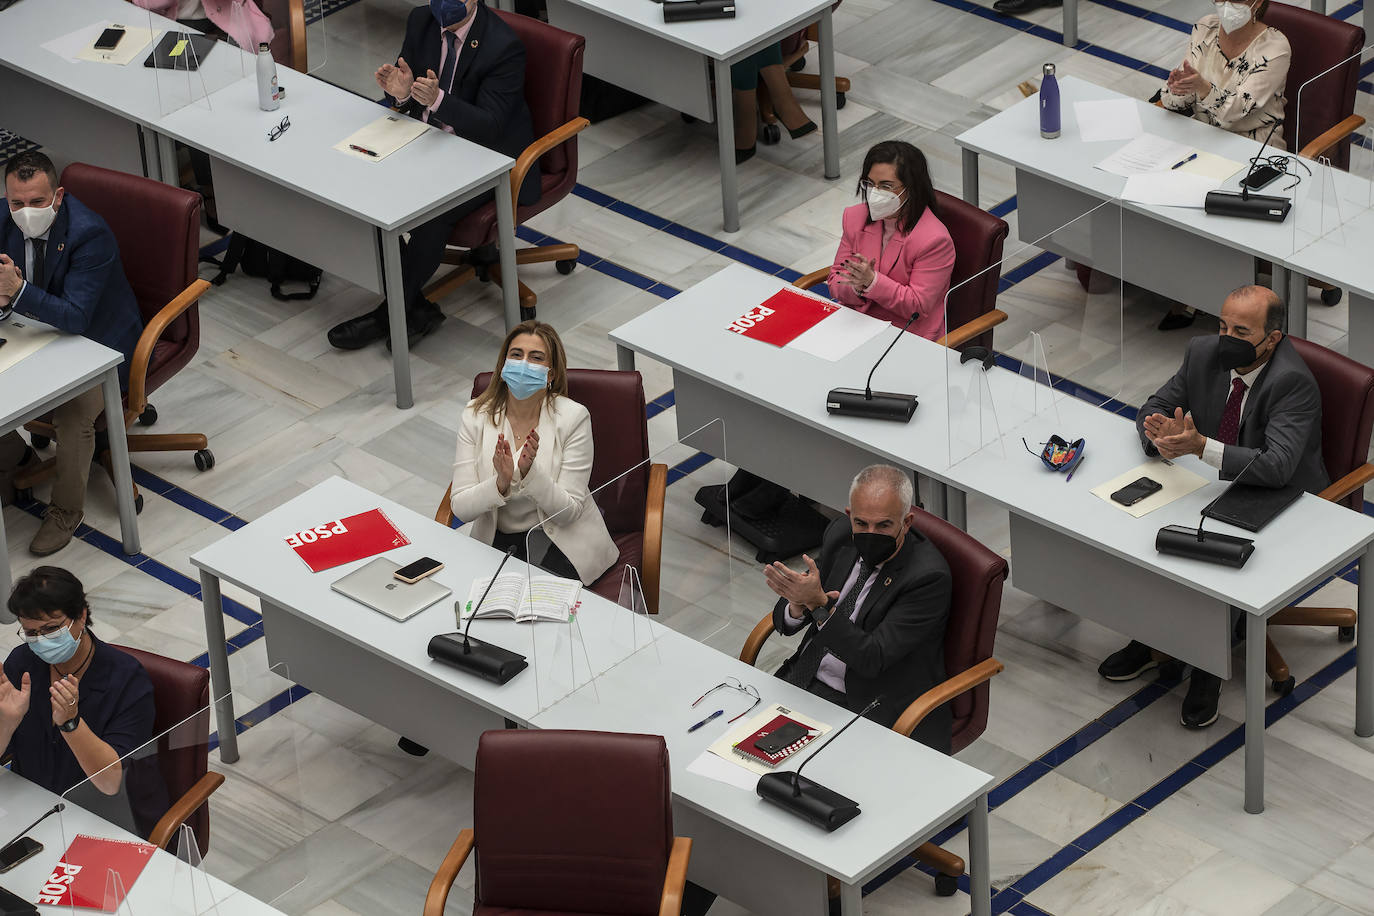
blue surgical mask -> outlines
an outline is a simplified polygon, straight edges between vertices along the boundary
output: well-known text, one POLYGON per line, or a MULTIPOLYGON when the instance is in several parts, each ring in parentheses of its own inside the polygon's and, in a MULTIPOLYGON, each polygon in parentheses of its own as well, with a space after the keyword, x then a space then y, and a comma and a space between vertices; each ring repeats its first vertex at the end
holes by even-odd
POLYGON ((56 632, 31 639, 26 639, 32 651, 43 661, 53 665, 65 662, 72 658, 78 649, 80 642, 71 635, 71 623, 56 632))
POLYGON ((444 28, 463 22, 476 7, 475 0, 470 6, 462 0, 430 0, 430 7, 436 21, 444 28))
POLYGON ((520 360, 508 359, 504 364, 501 374, 511 393, 518 400, 524 400, 547 389, 549 367, 520 360))

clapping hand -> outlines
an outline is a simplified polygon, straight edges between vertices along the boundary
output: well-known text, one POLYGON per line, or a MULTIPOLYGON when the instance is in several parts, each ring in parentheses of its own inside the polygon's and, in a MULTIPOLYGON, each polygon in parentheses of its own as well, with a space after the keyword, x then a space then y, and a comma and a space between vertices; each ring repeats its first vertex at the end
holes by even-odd
POLYGON ((806 566, 805 572, 793 571, 781 562, 775 562, 764 567, 765 579, 770 589, 779 596, 786 599, 793 607, 813 607, 823 605, 831 598, 839 598, 838 592, 827 593, 822 586, 818 568, 809 555, 803 554, 803 560, 806 566))
POLYGON ((0 671, 0 723, 12 729, 18 726, 29 709, 30 691, 30 676, 26 671, 22 676, 19 688, 14 687, 8 677, 0 671))
POLYGON ((376 81, 383 91, 395 99, 400 100, 408 98, 411 93, 415 78, 409 66, 402 56, 396 65, 385 64, 378 69, 375 74, 376 81))
POLYGON ((432 69, 428 69, 425 77, 416 78, 411 88, 411 97, 425 107, 432 105, 439 95, 438 78, 432 69))
POLYGON ((527 476, 538 452, 539 440, 537 430, 531 430, 524 443, 518 465, 522 480, 527 476))
POLYGON ((497 477, 497 486, 499 491, 503 496, 507 493, 513 478, 514 464, 511 447, 503 434, 499 434, 493 456, 493 464, 497 477))
POLYGON ((19 290, 23 284, 23 278, 21 270, 8 256, 0 254, 0 299, 7 303, 19 290))
POLYGON ((74 718, 78 713, 79 694, 78 689, 78 678, 74 675, 68 675, 54 681, 50 687, 50 695, 54 725, 60 725, 74 718))
POLYGON ((845 283, 858 292, 865 291, 873 281, 875 274, 875 262, 860 255, 854 254, 849 256, 846 260, 835 272, 837 282, 845 283))
POLYGON ((1212 84, 1198 73, 1193 67, 1189 61, 1185 60, 1180 66, 1170 72, 1167 85, 1170 92, 1175 95, 1184 96, 1195 94, 1201 97, 1207 95, 1211 90, 1212 84))
POLYGON ((1182 408, 1176 408, 1174 417, 1166 417, 1160 414, 1154 414, 1144 420, 1145 430, 1161 456, 1171 460, 1186 454, 1201 455, 1206 439, 1197 432, 1191 414, 1184 415, 1182 408))

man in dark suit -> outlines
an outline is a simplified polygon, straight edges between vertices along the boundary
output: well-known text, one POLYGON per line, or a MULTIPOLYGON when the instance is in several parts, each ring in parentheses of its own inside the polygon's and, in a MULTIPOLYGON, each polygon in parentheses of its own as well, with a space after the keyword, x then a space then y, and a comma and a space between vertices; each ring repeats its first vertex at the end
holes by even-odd
MULTIPOLYGON (((1329 483, 1321 453, 1321 409, 1319 388, 1307 366, 1283 333, 1285 307, 1273 290, 1251 285, 1233 291, 1222 305, 1219 335, 1193 338, 1178 372, 1147 401, 1138 413, 1137 426, 1146 455, 1172 459, 1191 453, 1217 469, 1221 479, 1274 488, 1296 484, 1315 494, 1329 483)), ((1195 668, 1181 712, 1181 724, 1191 728, 1204 728, 1216 720, 1221 681, 1218 677, 1195 668)), ((1127 681, 1158 665, 1149 647, 1134 641, 1102 662, 1098 672, 1110 680, 1127 681)))
MULTIPOLYGON (((375 74, 379 86, 404 113, 515 159, 534 141, 531 117, 524 98, 525 50, 516 33, 479 0, 432 0, 428 6, 415 7, 409 15, 401 53, 395 64, 384 64, 375 74)), ((422 288, 438 267, 453 229, 464 217, 495 199, 490 192, 465 202, 411 231, 402 249, 402 281, 406 302, 408 338, 412 346, 445 319, 437 307, 422 296, 422 288)), ((355 350, 389 335, 385 300, 372 311, 334 326, 327 335, 332 346, 355 350)), ((519 203, 527 205, 537 201, 541 189, 538 165, 530 169, 519 192, 519 203)))
MULTIPOLYGON (((137 302, 124 274, 116 241, 106 222, 58 186, 57 172, 47 156, 32 150, 13 157, 5 167, 5 186, 9 207, 0 222, 0 321, 8 318, 12 312, 50 324, 63 332, 80 334, 122 353, 121 384, 127 383, 128 364, 143 326, 137 302)), ((87 479, 95 443, 95 421, 104 409, 101 388, 97 385, 58 407, 52 415, 56 433, 56 471, 49 508, 29 550, 43 557, 65 547, 82 519, 87 479)), ((18 431, 0 437, 0 494, 12 495, 12 473, 32 456, 18 431)))

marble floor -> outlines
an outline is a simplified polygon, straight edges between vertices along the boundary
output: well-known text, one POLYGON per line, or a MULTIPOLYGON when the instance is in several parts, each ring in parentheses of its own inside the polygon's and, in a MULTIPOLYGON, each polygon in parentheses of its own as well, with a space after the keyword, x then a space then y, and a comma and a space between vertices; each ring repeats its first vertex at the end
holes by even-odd
MULTIPOLYGON (((1223 692, 1220 721, 1201 733, 1177 725, 1182 686, 1108 683, 1094 669, 1121 637, 1008 586, 995 655, 1007 665, 994 684, 987 733, 959 756, 999 778, 991 819, 996 910, 1025 916, 1347 916, 1374 913, 1374 741, 1353 736, 1354 672, 1349 650, 1328 631, 1291 628, 1278 639, 1302 685, 1300 702, 1288 702, 1268 730, 1268 808, 1262 817, 1241 813, 1241 761, 1234 729, 1242 718, 1241 690, 1233 683, 1223 692)), ((843 179, 823 179, 818 135, 761 148, 741 170, 742 225, 738 233, 723 233, 712 128, 651 104, 592 126, 579 138, 580 190, 529 223, 529 230, 576 243, 584 264, 567 277, 547 265, 522 270, 522 278, 539 296, 539 314, 563 333, 573 366, 614 367, 614 349, 606 332, 739 258, 774 272, 810 271, 832 258, 841 212, 868 144, 891 136, 916 142, 926 152, 937 188, 958 193, 960 165, 954 138, 963 130, 1021 99, 1020 81, 1035 78, 1048 60, 1060 71, 1146 96, 1181 55, 1186 35, 1171 25, 1142 18, 1140 6, 1086 3, 1081 12, 1081 46, 1070 50, 1055 41, 1059 9, 1037 11, 1027 21, 1000 20, 966 0, 846 0, 836 13, 837 70, 854 81, 840 116, 843 179), (620 199, 653 216, 622 214, 607 204, 620 199)), ((394 409, 388 353, 381 346, 351 353, 331 350, 323 332, 338 321, 372 307, 373 295, 328 275, 312 302, 274 302, 265 283, 238 274, 201 300, 201 348, 176 380, 156 393, 160 428, 204 431, 218 459, 213 471, 198 473, 184 453, 139 455, 144 559, 134 566, 110 550, 109 536, 118 533, 109 481, 94 473, 86 514, 91 531, 51 560, 76 570, 86 584, 101 637, 192 661, 206 651, 195 572, 186 558, 227 531, 235 519, 251 520, 334 473, 428 514, 443 495, 458 418, 475 373, 491 369, 503 329, 498 291, 473 283, 441 303, 448 320, 413 350, 415 408, 394 409)), ((438 757, 409 758, 395 747, 396 736, 291 682, 289 671, 272 670, 251 599, 230 586, 234 682, 244 760, 212 765, 229 780, 214 799, 207 869, 295 916, 418 914, 432 873, 458 830, 471 823, 472 774, 438 757)), ((1190 335, 1215 332, 1205 315, 1189 331, 1155 332, 1166 303, 1134 286, 1087 294, 1061 261, 1009 240, 1003 269, 1008 284, 998 306, 1012 317, 996 331, 997 349, 1029 360, 1037 334, 1050 370, 1102 394, 1137 404, 1175 369, 1190 335)), ((692 495, 702 485, 727 480, 732 469, 720 461, 694 461, 695 443, 681 441, 671 398, 651 410, 650 441, 657 460, 684 467, 667 492, 662 621, 733 655, 771 602, 747 544, 702 524, 692 495)), ((312 63, 322 77, 375 96, 370 72, 400 46, 405 0, 362 0, 330 14, 312 29, 312 63)), ((968 897, 935 898, 929 877, 914 867, 870 885, 865 911, 876 914, 968 912, 968 897)), ((24 549, 39 524, 34 512, 7 506, 8 553, 16 575, 39 562, 24 549)), ((983 163, 981 204, 998 208, 1018 235, 1011 172, 983 163)), ((992 505, 970 500, 970 531, 995 550, 1008 551, 1007 519, 992 505)), ((1311 337, 1341 351, 1348 327, 1345 306, 1322 307, 1313 296, 1311 337)), ((1155 20, 1187 24, 1208 6, 1191 0, 1163 0, 1150 6, 1155 20)), ((648 397, 658 400, 673 388, 666 367, 640 360, 648 397)), ((1346 605, 1355 599, 1350 581, 1334 579, 1313 600, 1346 605)), ((470 868, 448 912, 464 912, 471 899, 470 868)), ((773 668, 789 647, 769 640, 763 668, 773 668)), ((814 118, 820 118, 815 94, 799 93, 814 118)), ((1359 92, 1358 110, 1374 116, 1369 93, 1359 92)), ((724 901, 712 913, 741 916, 724 901)))

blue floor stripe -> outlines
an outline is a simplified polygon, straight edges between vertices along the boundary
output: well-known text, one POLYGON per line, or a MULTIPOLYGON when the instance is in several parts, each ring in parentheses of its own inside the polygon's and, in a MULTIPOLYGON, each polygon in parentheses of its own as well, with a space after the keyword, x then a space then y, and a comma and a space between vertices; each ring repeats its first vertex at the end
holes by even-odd
POLYGON ((1017 207, 1017 201, 1016 194, 989 209, 988 212, 993 215, 1002 218, 1014 211, 1017 207))

